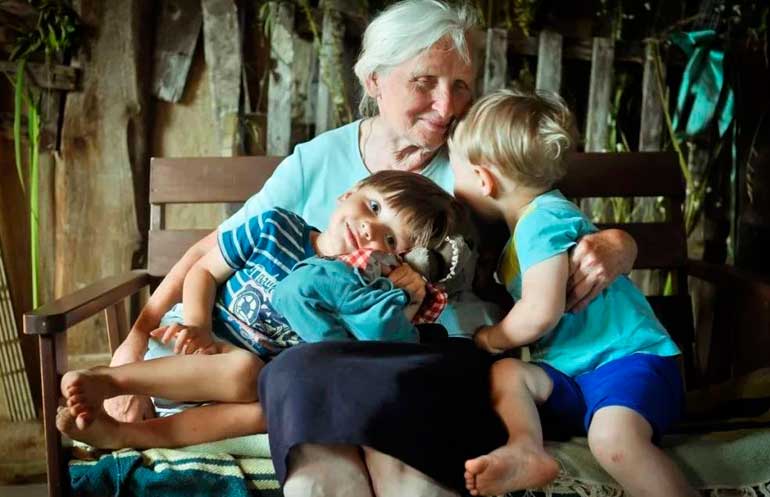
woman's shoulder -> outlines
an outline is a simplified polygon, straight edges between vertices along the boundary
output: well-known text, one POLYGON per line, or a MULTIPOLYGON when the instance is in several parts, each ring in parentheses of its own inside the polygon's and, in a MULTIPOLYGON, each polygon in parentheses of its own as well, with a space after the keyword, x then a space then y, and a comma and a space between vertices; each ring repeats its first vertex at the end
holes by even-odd
POLYGON ((318 135, 306 142, 297 145, 297 149, 303 149, 303 152, 318 149, 330 150, 329 147, 334 147, 331 150, 335 149, 357 141, 358 130, 360 119, 352 122, 324 132, 318 135))

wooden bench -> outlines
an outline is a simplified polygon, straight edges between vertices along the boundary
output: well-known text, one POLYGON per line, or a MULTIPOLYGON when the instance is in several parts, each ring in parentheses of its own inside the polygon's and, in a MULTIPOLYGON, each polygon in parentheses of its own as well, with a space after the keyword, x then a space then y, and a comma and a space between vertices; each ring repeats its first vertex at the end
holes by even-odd
MULTIPOLYGON (((629 232, 637 242, 640 251, 635 266, 640 269, 657 268, 672 272, 674 295, 649 297, 659 317, 684 352, 684 364, 688 386, 701 386, 762 365, 759 361, 747 360, 747 353, 770 340, 770 285, 730 267, 710 265, 688 259, 682 217, 682 204, 685 197, 684 184, 675 155, 668 153, 633 153, 611 154, 587 153, 574 155, 568 176, 560 185, 564 193, 571 198, 602 197, 664 197, 668 200, 670 219, 664 222, 616 226, 629 232), (696 340, 688 291, 688 275, 709 281, 717 287, 714 327, 705 365, 695 360, 696 340), (744 318, 743 309, 752 315, 744 318)), ((39 336, 49 496, 66 494, 68 456, 62 446, 61 437, 55 426, 56 409, 59 404, 59 384, 61 376, 67 369, 66 331, 75 324, 100 312, 105 312, 110 347, 113 351, 129 330, 124 300, 148 286, 153 288, 190 245, 207 234, 208 230, 165 230, 165 205, 178 203, 242 202, 259 190, 280 161, 278 157, 240 157, 236 158, 152 159, 150 184, 151 228, 149 235, 148 268, 109 277, 24 315, 24 333, 39 336)))

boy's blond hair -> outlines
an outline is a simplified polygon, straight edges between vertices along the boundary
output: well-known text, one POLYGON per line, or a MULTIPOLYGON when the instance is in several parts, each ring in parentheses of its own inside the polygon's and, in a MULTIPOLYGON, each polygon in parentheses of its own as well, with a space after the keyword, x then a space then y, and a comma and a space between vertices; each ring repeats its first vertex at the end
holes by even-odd
POLYGON ((517 183, 530 187, 547 188, 566 175, 566 163, 565 158, 573 143, 573 116, 564 102, 556 93, 539 91, 535 93, 505 89, 493 92, 478 100, 459 123, 449 141, 450 153, 464 156, 471 164, 494 166, 503 174, 517 183))
POLYGON ((417 173, 392 170, 376 172, 358 182, 354 188, 359 189, 365 187, 373 189, 380 193, 391 208, 403 217, 413 247, 433 248, 441 243, 447 235, 455 231, 462 207, 456 199, 431 180, 417 173))

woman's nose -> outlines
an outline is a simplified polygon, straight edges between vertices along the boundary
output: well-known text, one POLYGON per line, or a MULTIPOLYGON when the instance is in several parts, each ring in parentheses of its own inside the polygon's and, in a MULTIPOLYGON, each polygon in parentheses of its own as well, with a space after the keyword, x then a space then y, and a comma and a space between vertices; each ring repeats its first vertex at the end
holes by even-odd
POLYGON ((443 118, 448 118, 452 117, 453 109, 453 99, 451 89, 444 87, 444 85, 438 85, 435 91, 433 109, 443 118))

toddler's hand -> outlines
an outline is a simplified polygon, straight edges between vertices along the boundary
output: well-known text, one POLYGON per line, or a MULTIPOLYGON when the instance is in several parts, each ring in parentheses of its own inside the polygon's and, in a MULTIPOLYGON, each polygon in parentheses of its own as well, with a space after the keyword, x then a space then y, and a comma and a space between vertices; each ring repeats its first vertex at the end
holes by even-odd
POLYGON ((158 328, 150 332, 151 336, 161 341, 162 343, 167 344, 173 339, 175 340, 174 349, 174 354, 185 354, 200 353, 209 354, 216 353, 216 349, 211 330, 203 327, 185 325, 181 323, 174 323, 168 326, 158 328))
POLYGON ((388 277, 394 285, 406 291, 410 297, 410 305, 421 305, 425 297, 426 292, 425 287, 426 282, 422 275, 409 266, 405 262, 391 272, 388 277))

